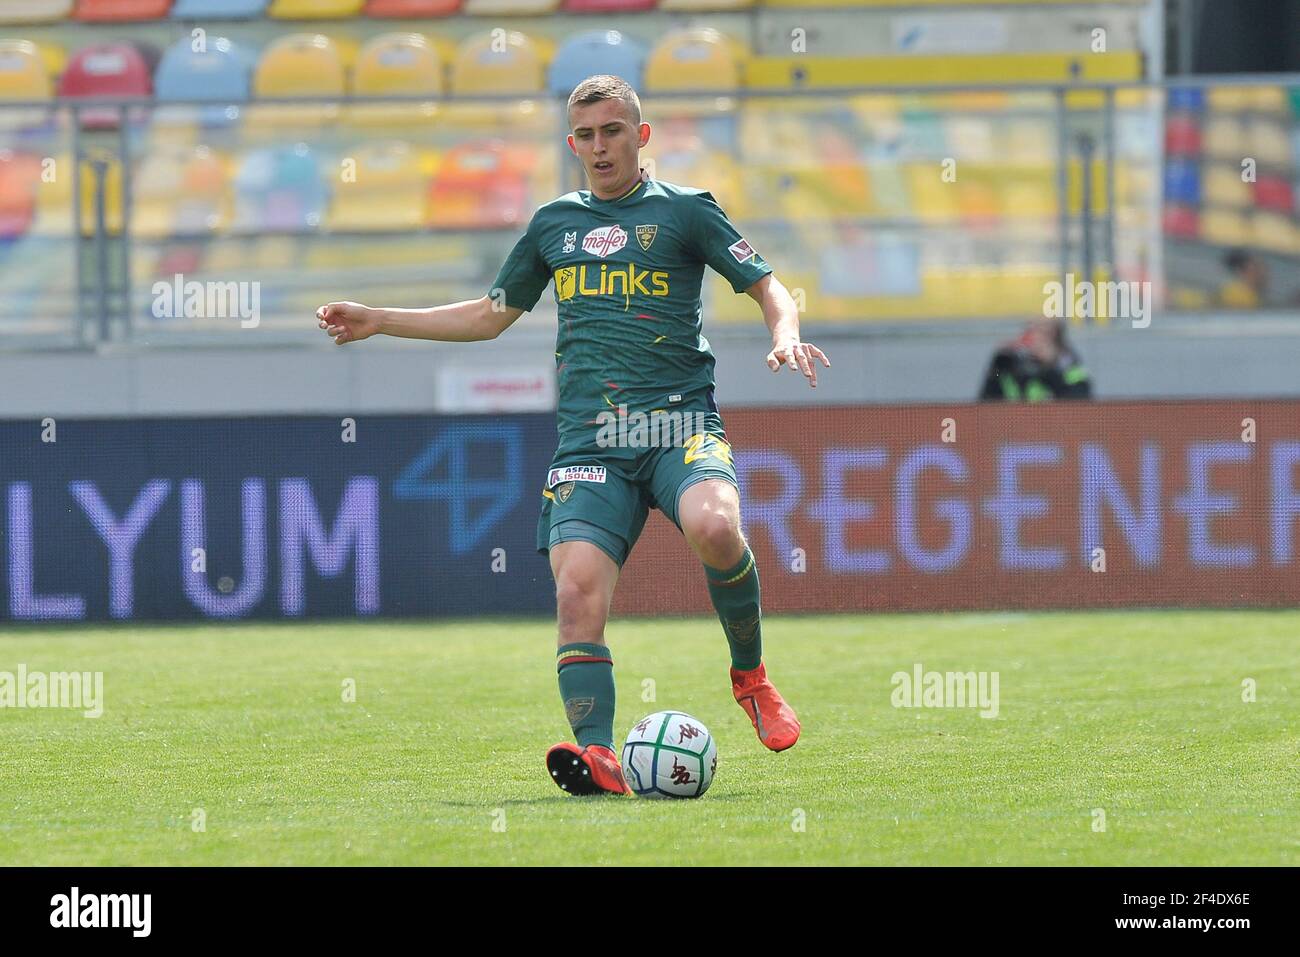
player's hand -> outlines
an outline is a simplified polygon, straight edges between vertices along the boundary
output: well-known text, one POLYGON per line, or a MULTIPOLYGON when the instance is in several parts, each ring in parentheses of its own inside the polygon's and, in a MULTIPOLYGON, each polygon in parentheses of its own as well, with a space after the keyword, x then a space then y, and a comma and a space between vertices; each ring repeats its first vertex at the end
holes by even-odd
POLYGON ((795 371, 801 371, 809 381, 810 386, 815 388, 817 384, 816 360, 820 360, 826 367, 830 368, 830 362, 824 353, 814 345, 801 341, 795 337, 787 337, 776 342, 773 349, 767 356, 767 363, 770 370, 776 372, 784 365, 795 371))
POLYGON ((316 313, 319 328, 325 331, 339 345, 366 339, 378 332, 380 311, 352 301, 329 302, 319 308, 316 313))

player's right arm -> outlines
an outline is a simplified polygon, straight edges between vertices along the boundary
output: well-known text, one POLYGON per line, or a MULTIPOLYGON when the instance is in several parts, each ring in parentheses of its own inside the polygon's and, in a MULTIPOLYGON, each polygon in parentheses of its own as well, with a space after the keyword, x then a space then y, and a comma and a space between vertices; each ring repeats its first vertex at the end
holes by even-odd
POLYGON ((317 309, 318 325, 340 345, 382 334, 399 337, 445 341, 482 341, 496 338, 525 312, 532 309, 551 280, 551 273, 539 249, 535 215, 524 234, 517 242, 498 274, 491 293, 479 299, 421 309, 372 308, 355 302, 331 302, 317 309))
POLYGON ((377 308, 350 301, 330 302, 317 309, 318 325, 339 345, 361 340, 380 334, 403 338, 464 342, 495 339, 525 311, 485 296, 479 299, 421 309, 377 308))

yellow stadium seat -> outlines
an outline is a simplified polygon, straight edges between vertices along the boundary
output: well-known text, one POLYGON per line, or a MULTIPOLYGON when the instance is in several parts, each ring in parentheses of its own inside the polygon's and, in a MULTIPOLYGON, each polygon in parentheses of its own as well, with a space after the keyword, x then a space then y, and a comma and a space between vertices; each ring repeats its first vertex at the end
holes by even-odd
POLYGON ((1249 96, 1250 108, 1257 112, 1286 117, 1290 116, 1290 101, 1286 89, 1276 86, 1249 87, 1249 96))
POLYGON ((1292 165, 1292 142, 1287 126, 1272 118, 1254 117, 1246 122, 1246 139, 1241 148, 1243 155, 1252 157, 1260 164, 1286 168, 1292 165))
POLYGON ((230 167, 229 160, 204 145, 189 149, 150 149, 133 180, 132 234, 154 239, 176 236, 208 235, 223 230, 230 222, 232 199, 229 187, 230 167))
POLYGON ((741 87, 745 55, 742 48, 712 28, 689 28, 670 32, 653 48, 646 64, 643 84, 646 92, 667 91, 706 91, 731 92, 741 87))
POLYGON ((1209 87, 1206 93, 1206 101, 1210 110, 1214 112, 1243 112, 1251 109, 1252 92, 1250 87, 1236 86, 1209 87))
POLYGON ((465 0, 460 12, 470 15, 511 15, 524 16, 549 14, 558 8, 560 0, 465 0))
MULTIPOLYGON (((420 33, 388 33, 373 38, 360 51, 353 72, 353 93, 355 97, 418 96, 440 97, 444 91, 444 62, 437 47, 420 33)), ((393 128, 394 132, 409 123, 427 124, 438 115, 438 103, 432 99, 424 102, 381 103, 355 103, 349 106, 348 121, 356 126, 393 128)))
POLYGON ((517 31, 508 31, 503 34, 495 32, 468 37, 461 45, 452 66, 452 88, 458 96, 471 96, 477 94, 505 94, 532 95, 544 93, 548 45, 517 31))
POLYGON ((24 40, 0 40, 0 100, 47 100, 52 96, 53 88, 49 72, 35 43, 24 40))
POLYGON ((1246 139, 1244 122, 1237 118, 1220 115, 1209 117, 1203 129, 1203 150, 1205 154, 1216 158, 1241 160, 1246 139))
POLYGON ((65 20, 71 17, 74 0, 0 0, 0 23, 7 24, 35 23, 65 20))
POLYGON ((1202 195, 1205 202, 1213 205, 1243 208, 1249 207, 1252 203, 1252 196, 1250 188, 1241 178, 1241 170, 1237 167, 1226 165, 1214 164, 1203 167, 1202 180, 1202 195))
POLYGON ((943 222, 956 220, 958 207, 956 190, 953 183, 943 181, 939 163, 910 163, 905 165, 905 177, 911 201, 911 213, 919 219, 929 222, 943 222))
POLYGON ((1300 255, 1300 230, 1289 216, 1274 212, 1256 212, 1250 222, 1251 245, 1285 255, 1300 255))
POLYGON ((368 143, 354 152, 355 175, 336 185, 333 205, 327 218, 329 228, 338 231, 383 231, 420 229, 424 219, 429 178, 426 164, 419 152, 408 143, 397 141, 368 143))
POLYGON ((366 0, 273 0, 266 12, 267 17, 292 20, 321 19, 340 19, 359 16, 366 0))
POLYGON ((1055 216, 1058 210, 1055 169, 1045 166, 1000 167, 996 181, 1002 215, 1008 221, 1033 221, 1055 216))
MULTIPOLYGON (((346 95, 347 77, 343 56, 336 42, 321 34, 299 33, 282 37, 271 44, 263 53, 256 67, 253 83, 254 98, 313 98, 339 100, 346 95)), ((337 118, 339 108, 336 102, 310 105, 256 104, 247 107, 246 130, 256 138, 284 127, 320 125, 337 118)))
POLYGON ((758 0, 659 0, 657 9, 667 11, 696 12, 713 12, 746 9, 754 6, 758 0))
POLYGON ((1240 212, 1217 209, 1204 209, 1200 217, 1200 235, 1205 241, 1224 246, 1235 246, 1248 244, 1250 237, 1250 229, 1246 217, 1240 212))

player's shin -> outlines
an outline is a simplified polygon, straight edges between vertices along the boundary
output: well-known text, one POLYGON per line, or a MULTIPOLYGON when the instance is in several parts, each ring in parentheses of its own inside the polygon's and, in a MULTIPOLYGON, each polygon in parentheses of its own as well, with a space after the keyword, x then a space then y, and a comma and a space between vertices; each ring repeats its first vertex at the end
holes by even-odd
POLYGON ((717 569, 705 565, 710 597, 724 629, 730 648, 733 668, 742 671, 749 671, 758 667, 762 656, 760 592, 759 576, 752 552, 747 546, 741 560, 730 569, 717 569))
POLYGON ((590 643, 570 643, 560 647, 557 654, 558 682, 567 717, 579 746, 598 745, 612 749, 615 703, 615 686, 612 671, 612 658, 607 646, 590 643))

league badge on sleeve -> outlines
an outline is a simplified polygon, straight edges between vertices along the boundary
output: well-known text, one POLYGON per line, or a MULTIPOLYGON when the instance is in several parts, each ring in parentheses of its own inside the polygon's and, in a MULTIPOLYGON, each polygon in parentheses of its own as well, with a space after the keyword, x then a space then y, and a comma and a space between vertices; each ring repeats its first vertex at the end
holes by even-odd
POLYGON ((737 262, 743 264, 754 258, 757 255, 748 242, 742 238, 727 248, 737 262))

